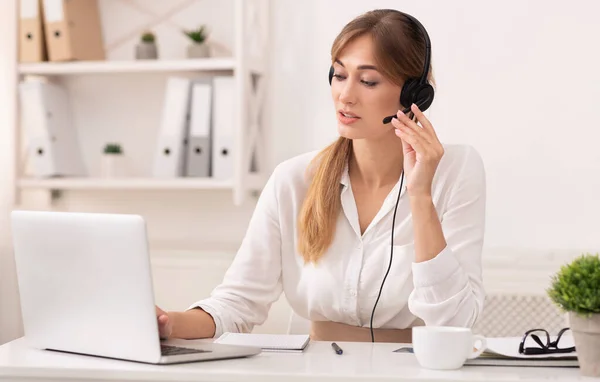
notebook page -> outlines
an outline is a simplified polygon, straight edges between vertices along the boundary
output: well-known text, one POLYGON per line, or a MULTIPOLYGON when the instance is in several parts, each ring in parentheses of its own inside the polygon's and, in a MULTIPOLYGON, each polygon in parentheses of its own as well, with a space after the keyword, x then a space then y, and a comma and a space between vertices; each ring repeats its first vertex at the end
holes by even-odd
MULTIPOLYGON (((507 337, 503 338, 487 338, 487 348, 483 355, 485 357, 486 354, 499 355, 512 358, 529 359, 563 359, 576 358, 577 356, 576 352, 566 353, 560 353, 536 355, 524 355, 519 353, 518 350, 519 344, 522 339, 518 337, 507 337)), ((565 334, 561 339, 559 345, 561 348, 574 346, 573 336, 565 334)), ((551 337, 551 340, 555 340, 556 337, 551 337)))
POLYGON ((264 349, 287 350, 301 350, 305 348, 309 341, 309 335, 285 335, 265 334, 243 333, 234 333, 226 332, 218 338, 215 342, 216 343, 231 345, 252 346, 264 349))

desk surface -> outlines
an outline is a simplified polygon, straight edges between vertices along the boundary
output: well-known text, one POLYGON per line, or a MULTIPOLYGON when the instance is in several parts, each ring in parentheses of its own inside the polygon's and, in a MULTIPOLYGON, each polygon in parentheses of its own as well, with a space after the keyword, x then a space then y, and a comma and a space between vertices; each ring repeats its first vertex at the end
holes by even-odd
MULTIPOLYGON (((336 355, 328 342, 311 342, 304 353, 277 353, 265 352, 249 358, 160 366, 32 349, 27 346, 22 338, 0 346, 0 379, 24 379, 42 381, 75 379, 79 380, 132 381, 225 381, 261 382, 276 381, 294 382, 299 381, 391 381, 410 380, 433 381, 566 381, 585 380, 580 376, 578 368, 537 368, 464 366, 461 370, 439 371, 421 369, 413 354, 393 353, 401 344, 339 343, 344 351, 344 355, 336 355)), ((176 340, 171 342, 192 347, 203 341, 188 341, 176 340)))

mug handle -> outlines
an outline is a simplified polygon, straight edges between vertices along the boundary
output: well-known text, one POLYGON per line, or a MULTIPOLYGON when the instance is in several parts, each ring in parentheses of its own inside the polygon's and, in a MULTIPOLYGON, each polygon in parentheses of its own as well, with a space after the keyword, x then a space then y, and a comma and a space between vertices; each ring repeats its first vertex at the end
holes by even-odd
POLYGON ((469 359, 473 359, 479 357, 485 350, 487 346, 486 339, 486 338, 480 335, 473 335, 473 348, 478 339, 481 343, 481 347, 478 349, 472 352, 467 358, 469 359))

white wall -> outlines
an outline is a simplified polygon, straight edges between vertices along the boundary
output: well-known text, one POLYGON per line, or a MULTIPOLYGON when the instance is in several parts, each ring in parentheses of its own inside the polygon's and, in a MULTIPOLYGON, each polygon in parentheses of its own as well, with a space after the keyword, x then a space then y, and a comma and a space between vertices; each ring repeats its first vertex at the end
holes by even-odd
MULTIPOLYGON (((329 66, 329 48, 336 34, 351 18, 368 9, 393 7, 410 13, 419 18, 429 31, 432 42, 434 73, 438 82, 436 98, 429 114, 443 142, 473 144, 481 153, 486 165, 488 184, 488 203, 486 253, 499 258, 504 266, 514 264, 508 258, 536 261, 538 255, 550 254, 549 260, 558 262, 577 253, 581 249, 596 250, 600 245, 596 221, 600 213, 600 182, 596 177, 600 164, 600 152, 595 149, 600 136, 596 129, 600 116, 596 103, 600 98, 600 52, 595 48, 600 31, 596 18, 600 11, 600 3, 592 1, 512 0, 493 2, 470 0, 440 1, 362 0, 272 0, 270 78, 268 94, 269 156, 271 166, 297 153, 322 147, 336 136, 334 114, 326 76, 329 66)), ((253 207, 252 200, 240 208, 230 206, 231 196, 229 192, 113 193, 72 193, 60 202, 62 207, 77 210, 141 211, 148 219, 152 237, 160 242, 205 244, 217 242, 235 248, 242 237, 253 207)), ((13 62, 7 62, 5 52, 13 47, 10 26, 3 19, 0 43, 0 165, 0 233, 7 234, 6 215, 11 192, 12 153, 10 125, 14 116, 10 97, 13 62)), ((141 159, 147 157, 156 121, 143 113, 126 125, 120 118, 100 105, 86 104, 85 97, 79 101, 99 115, 86 125, 88 144, 93 145, 94 131, 103 131, 105 118, 123 128, 104 131, 105 137, 115 134, 129 140, 143 136, 143 146, 133 146, 141 159)), ((225 14, 230 9, 226 2, 200 1, 196 12, 184 12, 173 17, 175 23, 194 23, 210 13, 225 14)), ((180 56, 183 43, 172 24, 158 31, 165 55, 180 56)), ((14 299, 14 291, 0 296, 0 333, 15 333, 13 320, 7 320, 5 315, 14 299)), ((68 85, 83 92, 85 81, 95 81, 97 96, 107 95, 111 85, 102 78, 73 78, 68 85)), ((135 76, 118 83, 127 92, 155 85, 156 77, 135 76)), ((157 97, 148 95, 144 98, 129 100, 126 106, 155 105, 157 97)), ((11 280, 9 256, 4 252, 0 280, 11 280)), ((112 58, 123 58, 132 52, 133 41, 112 52, 112 58)), ((135 12, 115 12, 114 24, 129 23, 135 12)), ((227 44, 230 32, 225 24, 217 27, 218 36, 227 44)), ((0 18, 12 14, 10 2, 1 1, 0 18)), ((119 0, 102 0, 104 16, 110 7, 118 7, 119 0)), ((143 172, 147 169, 143 161, 136 163, 136 171, 143 172)), ((144 1, 164 9, 168 2, 144 1)))

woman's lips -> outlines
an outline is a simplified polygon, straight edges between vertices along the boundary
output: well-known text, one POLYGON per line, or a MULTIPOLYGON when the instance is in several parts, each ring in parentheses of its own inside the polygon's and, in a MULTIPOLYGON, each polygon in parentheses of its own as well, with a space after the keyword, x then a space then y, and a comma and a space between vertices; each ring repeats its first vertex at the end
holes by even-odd
POLYGON ((342 124, 349 125, 359 120, 361 118, 356 116, 354 117, 349 117, 345 115, 344 114, 341 110, 339 113, 338 111, 338 119, 342 124))

